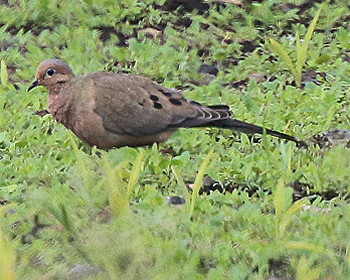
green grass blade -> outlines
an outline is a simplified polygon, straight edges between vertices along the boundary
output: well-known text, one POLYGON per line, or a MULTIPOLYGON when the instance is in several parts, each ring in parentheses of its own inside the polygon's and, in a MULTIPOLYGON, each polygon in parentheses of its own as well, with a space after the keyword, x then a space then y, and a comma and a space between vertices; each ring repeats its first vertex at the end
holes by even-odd
POLYGON ((15 279, 15 273, 14 269, 15 263, 15 258, 14 253, 8 241, 4 239, 2 232, 1 230, 0 233, 0 279, 13 280, 15 279))
POLYGON ((325 254, 328 252, 323 248, 325 247, 316 245, 301 241, 291 241, 286 243, 286 247, 288 248, 297 249, 302 249, 311 251, 317 253, 321 254, 325 254))
POLYGON ((301 81, 302 69, 305 62, 305 59, 303 63, 301 63, 301 59, 299 54, 302 52, 302 46, 300 40, 299 32, 296 32, 295 41, 296 39, 297 57, 296 74, 295 81, 298 87, 299 85, 300 87, 301 81))
POLYGON ((172 172, 174 173, 176 180, 178 184, 181 188, 183 191, 183 193, 186 203, 185 209, 188 211, 190 208, 191 196, 189 192, 188 191, 183 179, 182 178, 179 172, 172 166, 172 172))
POLYGON ((212 149, 205 158, 198 172, 194 185, 192 194, 191 201, 189 216, 190 218, 192 215, 194 210, 194 206, 201 186, 205 170, 208 165, 210 160, 214 153, 214 152, 212 149))
POLYGON ((292 74, 295 79, 297 74, 294 63, 292 61, 285 49, 284 50, 283 46, 273 39, 270 38, 270 47, 286 64, 289 67, 292 74))
POLYGON ((297 52, 298 53, 302 46, 300 40, 299 32, 297 30, 295 37, 297 52))
POLYGON ((277 184, 276 189, 274 195, 275 216, 276 228, 276 239, 280 239, 282 237, 283 231, 281 227, 281 223, 283 219, 283 214, 286 206, 285 203, 285 195, 286 197, 285 184, 283 178, 280 178, 277 184))
POLYGON ((306 205, 306 200, 304 199, 303 199, 296 201, 283 215, 283 216, 279 221, 279 229, 278 227, 280 237, 283 236, 284 233, 286 228, 289 224, 295 215, 303 209, 304 205, 306 205))
POLYGON ((122 170, 120 165, 118 165, 115 169, 115 178, 116 184, 112 190, 110 196, 110 203, 111 207, 113 210, 114 214, 119 215, 127 214, 126 213, 129 208, 129 198, 127 192, 127 188, 126 184, 123 179, 122 170))
POLYGON ((300 260, 298 265, 296 273, 297 275, 296 279, 299 280, 311 280, 320 279, 320 277, 321 269, 319 268, 314 269, 309 267, 309 266, 305 257, 303 256, 300 260))
POLYGON ((281 142, 280 145, 281 154, 282 156, 284 165, 286 169, 286 173, 284 174, 287 176, 284 176, 286 182, 287 181, 289 180, 289 177, 292 171, 291 172, 292 156, 292 148, 290 145, 288 146, 287 147, 288 150, 286 150, 286 146, 285 144, 281 142))
POLYGON ((48 211, 59 221, 69 235, 68 239, 71 239, 70 243, 75 249, 82 258, 88 263, 92 264, 92 262, 89 256, 85 251, 82 245, 78 239, 76 232, 69 216, 69 214, 65 206, 61 203, 60 203, 58 208, 56 207, 52 207, 51 205, 47 207, 48 211))
POLYGON ((334 251, 330 249, 326 249, 325 246, 321 245, 317 245, 302 241, 290 241, 285 243, 286 248, 288 248, 298 250, 307 250, 314 253, 326 256, 328 257, 328 261, 334 265, 335 267, 337 264, 336 256, 334 252, 334 251))
POLYGON ((1 74, 0 72, 1 83, 4 87, 5 86, 8 84, 8 80, 7 69, 6 62, 3 60, 1 60, 1 69, 0 67, 1 74))
POLYGON ((336 113, 337 109, 337 105, 335 104, 334 104, 328 109, 328 113, 327 116, 326 121, 323 127, 323 131, 327 131, 330 127, 332 121, 336 113))
POLYGON ((280 178, 277 185, 275 193, 274 201, 275 207, 276 216, 279 217, 283 214, 285 207, 285 189, 284 180, 281 178, 280 178))
POLYGON ((61 203, 60 203, 59 207, 61 212, 62 224, 66 230, 67 232, 74 233, 73 227, 69 218, 69 216, 65 206, 61 203))
POLYGON ((65 206, 61 203, 60 202, 59 207, 58 207, 51 205, 48 204, 47 207, 46 207, 50 214, 52 214, 56 219, 63 227, 67 232, 74 235, 74 229, 70 221, 68 213, 65 206))
POLYGON ((316 14, 309 27, 304 39, 304 42, 302 44, 302 48, 306 51, 308 47, 310 41, 316 25, 319 18, 320 14, 322 10, 321 8, 316 14))
POLYGON ((79 190, 79 191, 82 196, 90 206, 91 207, 93 208, 93 203, 91 199, 86 190, 86 188, 90 185, 92 181, 92 176, 91 178, 92 173, 86 168, 85 161, 82 156, 73 138, 72 133, 69 133, 69 135, 73 149, 74 152, 76 156, 76 161, 80 174, 79 174, 82 181, 83 185, 79 190))
MULTIPOLYGON (((309 44, 313 33, 317 22, 318 20, 322 9, 320 9, 312 21, 305 36, 304 41, 301 45, 298 46, 299 38, 296 37, 297 43, 297 70, 301 77, 301 75, 302 69, 304 65, 306 60, 306 56, 309 44)), ((300 81, 299 84, 300 86, 300 81)))
POLYGON ((300 211, 301 211, 306 204, 306 199, 304 198, 305 199, 301 199, 297 201, 285 212, 285 216, 293 216, 300 211))
POLYGON ((123 164, 123 162, 113 169, 111 165, 106 154, 104 157, 104 168, 105 174, 104 178, 109 186, 110 190, 109 198, 110 206, 114 214, 118 216, 126 213, 129 207, 129 200, 127 192, 127 188, 126 184, 123 180, 122 172, 121 167, 123 164))
POLYGON ((143 158, 144 154, 142 150, 138 153, 138 154, 133 164, 133 165, 130 176, 129 182, 127 187, 128 197, 129 199, 131 194, 131 193, 138 177, 143 168, 143 158))

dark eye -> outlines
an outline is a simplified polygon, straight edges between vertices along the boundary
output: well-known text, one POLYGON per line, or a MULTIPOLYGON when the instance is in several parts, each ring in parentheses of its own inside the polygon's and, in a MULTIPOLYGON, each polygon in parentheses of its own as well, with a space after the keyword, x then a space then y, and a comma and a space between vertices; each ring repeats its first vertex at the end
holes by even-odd
POLYGON ((48 76, 52 76, 55 72, 55 70, 51 68, 50 68, 46 71, 46 75, 48 76))

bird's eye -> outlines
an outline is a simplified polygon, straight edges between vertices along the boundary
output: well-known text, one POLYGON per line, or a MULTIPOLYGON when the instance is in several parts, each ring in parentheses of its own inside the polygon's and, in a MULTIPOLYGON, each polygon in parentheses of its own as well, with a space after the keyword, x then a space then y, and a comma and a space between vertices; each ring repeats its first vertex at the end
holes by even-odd
POLYGON ((46 71, 46 75, 48 76, 52 76, 55 72, 55 70, 51 68, 50 68, 46 71))

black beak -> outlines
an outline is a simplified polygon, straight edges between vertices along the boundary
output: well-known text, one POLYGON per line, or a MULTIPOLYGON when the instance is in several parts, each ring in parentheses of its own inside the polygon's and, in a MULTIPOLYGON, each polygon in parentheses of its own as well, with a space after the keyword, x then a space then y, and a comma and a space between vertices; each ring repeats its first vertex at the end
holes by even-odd
POLYGON ((28 92, 37 86, 38 86, 38 81, 36 80, 28 87, 27 92, 28 92))

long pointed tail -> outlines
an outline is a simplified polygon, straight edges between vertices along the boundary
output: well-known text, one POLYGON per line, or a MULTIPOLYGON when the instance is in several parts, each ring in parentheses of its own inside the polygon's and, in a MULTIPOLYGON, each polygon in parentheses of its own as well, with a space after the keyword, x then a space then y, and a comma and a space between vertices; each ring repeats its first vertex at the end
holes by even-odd
MULTIPOLYGON (((224 119, 213 121, 208 124, 217 127, 225 128, 251 134, 252 133, 264 134, 264 130, 262 127, 252 124, 247 123, 236 119, 226 118, 228 119, 224 119)), ((274 136, 283 139, 297 143, 298 148, 299 147, 307 147, 307 144, 305 142, 298 139, 290 135, 285 134, 283 133, 268 129, 265 129, 266 133, 266 134, 274 136)))

